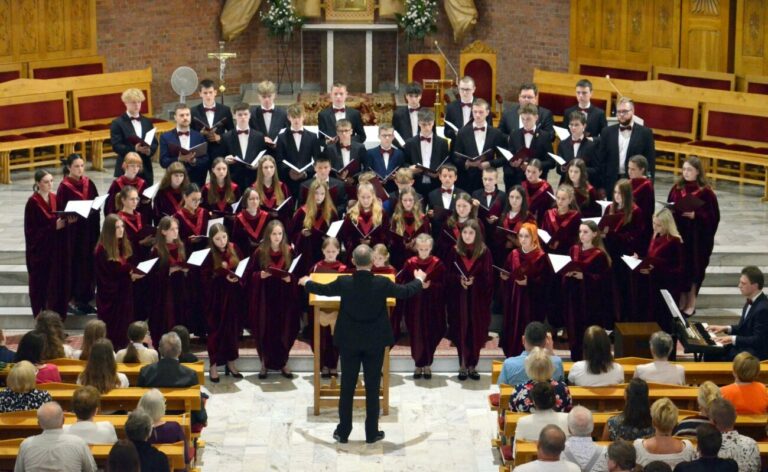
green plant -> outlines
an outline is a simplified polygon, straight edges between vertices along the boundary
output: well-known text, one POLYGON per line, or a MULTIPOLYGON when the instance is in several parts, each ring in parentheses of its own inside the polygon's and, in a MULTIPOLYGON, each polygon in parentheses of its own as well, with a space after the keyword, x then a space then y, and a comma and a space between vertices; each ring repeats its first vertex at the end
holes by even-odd
POLYGON ((438 5, 437 0, 406 0, 405 5, 405 14, 396 14, 398 24, 403 30, 409 39, 422 39, 427 35, 436 31, 437 27, 438 5))
POLYGON ((305 17, 298 16, 290 0, 270 0, 268 9, 266 13, 260 11, 260 18, 262 23, 268 28, 270 36, 289 36, 295 29, 300 27, 305 21, 305 17))

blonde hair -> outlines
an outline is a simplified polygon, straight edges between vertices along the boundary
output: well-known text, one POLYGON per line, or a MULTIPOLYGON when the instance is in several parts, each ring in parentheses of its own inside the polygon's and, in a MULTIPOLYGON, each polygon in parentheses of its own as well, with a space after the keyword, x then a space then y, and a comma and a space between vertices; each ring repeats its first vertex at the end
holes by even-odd
POLYGON ((385 261, 385 264, 389 264, 389 260, 390 254, 386 246, 386 245, 380 243, 375 245, 372 249, 373 249, 373 255, 378 255, 384 257, 385 261))
POLYGON ((665 397, 657 400, 651 405, 651 417, 653 426, 659 431, 657 432, 668 434, 672 432, 677 423, 679 410, 670 399, 665 397))
POLYGON ((256 88, 258 95, 262 96, 273 95, 276 93, 276 87, 274 83, 270 81, 266 80, 258 83, 256 88))
POLYGON ((330 225, 332 218, 335 213, 335 209, 333 204, 328 185, 324 182, 314 179, 309 187, 305 204, 305 216, 303 222, 303 228, 309 230, 313 229, 317 216, 319 210, 325 222, 330 225), (315 199, 315 193, 320 188, 324 188, 325 192, 325 198, 319 209, 315 199))
POLYGON ((568 196, 569 200, 569 205, 568 205, 570 209, 577 209, 578 207, 575 197, 575 190, 573 186, 569 184, 564 183, 559 185, 555 193, 556 194, 562 191, 568 196))
POLYGON ((431 248, 435 247, 434 246, 434 239, 430 234, 426 233, 420 233, 415 239, 415 243, 418 244, 429 243, 431 248))
POLYGON ((140 157, 138 153, 134 152, 130 152, 125 155, 122 167, 125 170, 129 164, 138 164, 141 170, 143 166, 143 162, 140 157))
POLYGON ((6 381, 6 384, 9 389, 15 393, 27 393, 35 389, 36 385, 36 377, 37 371, 34 365, 28 361, 20 361, 12 367, 6 381))
POLYGON ((124 91, 121 96, 121 99, 124 103, 129 102, 142 102, 146 100, 144 93, 140 89, 136 88, 129 88, 124 91))
POLYGON ((760 363, 759 359, 749 352, 741 352, 734 358, 733 365, 733 371, 737 379, 742 382, 752 382, 757 378, 760 372, 760 363))
POLYGON ((400 167, 396 172, 395 177, 395 181, 398 183, 411 183, 414 179, 412 170, 408 168, 404 168, 400 167))
MULTIPOLYGON (((359 183, 357 191, 358 195, 363 191, 370 191, 373 197, 372 210, 371 208, 372 216, 372 221, 375 226, 381 225, 383 218, 383 209, 381 201, 376 196, 373 185, 369 182, 359 183)), ((357 203, 347 211, 351 222, 356 222, 362 210, 360 202, 358 197, 357 203)))
POLYGON ((707 414, 712 401, 722 397, 719 387, 711 381, 705 381, 698 387, 697 402, 701 411, 707 414))
POLYGON ((529 353, 524 362, 526 375, 535 382, 545 382, 551 380, 554 373, 555 368, 546 350, 540 347, 534 347, 529 353))
POLYGON ((414 200, 414 204, 411 212, 414 218, 414 225, 418 228, 422 221, 424 215, 422 211, 418 193, 412 188, 408 188, 399 193, 398 200, 392 218, 392 224, 391 224, 393 231, 402 237, 405 232, 405 228, 404 215, 405 211, 402 205, 402 199, 404 195, 411 195, 414 200))
POLYGON ((681 241, 682 243, 682 238, 677 228, 672 212, 667 208, 661 208, 653 217, 656 218, 661 226, 667 234, 681 241))

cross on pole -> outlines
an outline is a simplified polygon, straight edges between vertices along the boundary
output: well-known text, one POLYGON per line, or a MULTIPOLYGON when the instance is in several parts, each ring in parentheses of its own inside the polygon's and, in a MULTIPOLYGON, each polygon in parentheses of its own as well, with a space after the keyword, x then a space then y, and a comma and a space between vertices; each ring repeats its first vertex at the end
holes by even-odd
POLYGON ((237 53, 227 52, 224 51, 225 41, 219 41, 219 52, 214 52, 208 53, 207 56, 210 59, 217 59, 219 62, 219 80, 220 82, 219 91, 222 95, 222 103, 223 101, 223 95, 226 89, 225 84, 224 77, 226 66, 226 61, 229 59, 233 59, 237 57, 237 53))

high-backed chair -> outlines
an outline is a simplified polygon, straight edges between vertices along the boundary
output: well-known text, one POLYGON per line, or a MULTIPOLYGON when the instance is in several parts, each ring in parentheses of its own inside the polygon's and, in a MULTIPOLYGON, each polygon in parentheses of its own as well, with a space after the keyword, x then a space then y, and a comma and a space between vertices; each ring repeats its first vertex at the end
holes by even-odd
POLYGON ((492 113, 496 114, 497 96, 496 90, 497 84, 496 78, 497 70, 497 60, 496 51, 491 48, 481 41, 475 41, 461 51, 459 60, 460 66, 459 68, 461 76, 469 76, 473 78, 476 86, 475 97, 484 99, 488 102, 492 113))
MULTIPOLYGON (((408 82, 417 82, 423 86, 423 80, 428 79, 435 79, 440 80, 444 78, 446 65, 444 57, 439 54, 408 54, 408 82)), ((421 105, 425 107, 434 107, 436 99, 436 90, 424 90, 422 96, 421 105)))

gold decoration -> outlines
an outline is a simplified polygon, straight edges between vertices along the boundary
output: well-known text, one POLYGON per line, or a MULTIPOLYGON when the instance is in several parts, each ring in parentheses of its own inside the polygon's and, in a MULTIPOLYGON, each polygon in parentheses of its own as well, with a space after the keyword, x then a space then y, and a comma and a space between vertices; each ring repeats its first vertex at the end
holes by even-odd
POLYGON ((461 51, 462 54, 496 54, 495 50, 483 42, 479 40, 475 40, 463 49, 461 51))
POLYGON ((227 0, 222 10, 220 18, 220 22, 222 26, 222 38, 226 41, 230 41, 241 35, 245 30, 261 4, 261 0, 227 0))
POLYGON ((453 38, 456 43, 460 42, 468 32, 472 30, 477 23, 478 13, 474 0, 444 0, 444 6, 453 30, 453 38))
POLYGON ((691 0, 691 13, 703 15, 719 16, 719 0, 691 0))
POLYGON ((298 15, 303 16, 309 18, 321 18, 322 14, 321 13, 322 6, 321 5, 321 0, 293 0, 292 3, 298 15))
POLYGON ((403 14, 405 11, 405 4, 404 0, 379 0, 379 18, 394 18, 396 14, 403 14))
POLYGON ((324 7, 326 11, 325 17, 326 21, 333 22, 374 23, 375 0, 326 0, 324 7))

